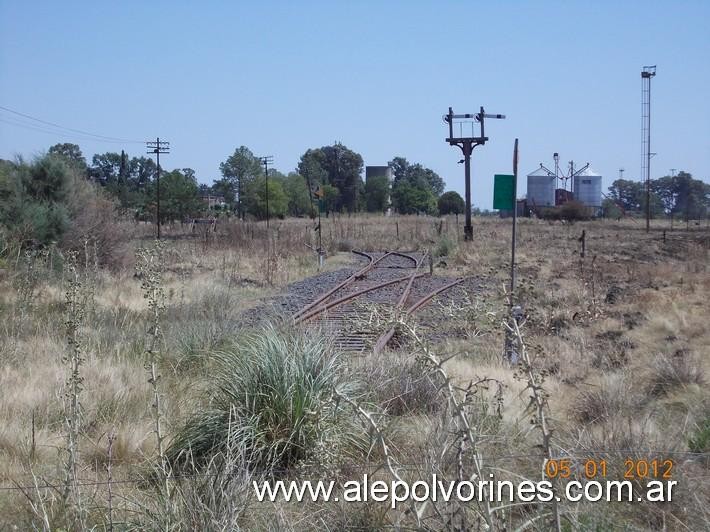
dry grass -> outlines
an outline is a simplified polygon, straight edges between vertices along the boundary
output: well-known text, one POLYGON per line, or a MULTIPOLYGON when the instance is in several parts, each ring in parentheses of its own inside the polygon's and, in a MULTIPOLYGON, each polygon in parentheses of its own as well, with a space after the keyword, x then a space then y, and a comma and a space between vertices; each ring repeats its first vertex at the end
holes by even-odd
MULTIPOLYGON (((665 244, 658 230, 647 235, 637 222, 590 222, 566 224, 521 219, 519 238, 519 301, 526 311, 525 336, 537 367, 544 372, 557 452, 585 458, 602 449, 628 449, 640 458, 676 457, 678 479, 684 486, 678 503, 656 507, 644 505, 606 507, 607 517, 596 516, 595 506, 566 507, 574 526, 604 527, 611 522, 627 522, 632 529, 700 529, 708 501, 710 461, 679 453, 705 448, 710 414, 710 328, 706 327, 710 284, 707 229, 668 232, 665 244), (587 256, 581 259, 577 239, 584 228, 587 234, 587 256)), ((263 223, 225 223, 215 233, 189 237, 186 227, 168 227, 164 285, 167 305, 160 368, 168 437, 194 407, 192 386, 210 376, 210 354, 238 341, 242 331, 239 315, 293 282, 318 272, 312 220, 273 220, 269 240, 263 223)), ((448 338, 434 348, 444 356, 459 354, 444 366, 458 385, 479 377, 496 378, 505 385, 500 419, 485 425, 490 431, 485 448, 487 464, 531 476, 539 474, 538 442, 530 430, 525 385, 501 359, 510 236, 509 220, 475 219, 473 243, 462 242, 462 225, 447 217, 439 230, 438 220, 424 217, 337 216, 323 221, 323 243, 329 253, 325 268, 338 269, 352 260, 346 249, 431 249, 440 257, 436 271, 448 276, 483 275, 489 280, 484 309, 495 311, 494 324, 481 330, 472 318, 455 323, 456 330, 468 331, 466 338, 448 338)), ((31 472, 52 482, 60 478, 65 370, 61 358, 65 351, 63 295, 66 288, 61 270, 41 270, 30 310, 21 309, 19 286, 23 273, 4 257, 5 272, 0 278, 0 483, 31 483, 31 472)), ((154 454, 150 409, 151 394, 142 356, 147 329, 146 302, 132 268, 132 249, 123 252, 118 269, 98 271, 83 333, 85 351, 81 455, 81 478, 106 479, 107 433, 116 432, 113 453, 114 479, 142 475, 154 454)), ((441 439, 439 393, 409 352, 355 361, 347 369, 372 385, 367 400, 389 414, 387 425, 393 446, 403 462, 415 462, 429 455, 441 439)), ((223 506, 209 511, 199 492, 185 488, 183 495, 197 514, 226 512, 239 527, 268 527, 261 512, 223 506)), ((0 529, 17 523, 22 529, 38 522, 17 491, 0 492, 0 529)), ((371 507, 317 508, 331 523, 387 524, 391 516, 371 507)), ((283 529, 299 529, 306 510, 285 505, 269 510, 283 529)), ((127 484, 119 488, 122 498, 146 502, 144 485, 127 484)), ((150 240, 150 226, 135 226, 138 246, 150 240)), ((104 486, 94 493, 98 506, 106 505, 104 486)), ((220 488, 224 493, 241 492, 238 485, 220 488)), ((355 475, 365 465, 353 462, 349 471, 355 475)), ((609 453, 609 460, 623 460, 620 453, 609 453)))

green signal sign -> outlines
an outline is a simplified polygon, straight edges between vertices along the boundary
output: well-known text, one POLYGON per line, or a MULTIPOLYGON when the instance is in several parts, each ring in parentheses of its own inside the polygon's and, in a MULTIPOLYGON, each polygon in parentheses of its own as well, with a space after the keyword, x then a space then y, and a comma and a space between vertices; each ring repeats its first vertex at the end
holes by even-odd
POLYGON ((493 209, 502 210, 513 210, 515 207, 515 175, 508 175, 496 174, 494 177, 494 188, 493 209))

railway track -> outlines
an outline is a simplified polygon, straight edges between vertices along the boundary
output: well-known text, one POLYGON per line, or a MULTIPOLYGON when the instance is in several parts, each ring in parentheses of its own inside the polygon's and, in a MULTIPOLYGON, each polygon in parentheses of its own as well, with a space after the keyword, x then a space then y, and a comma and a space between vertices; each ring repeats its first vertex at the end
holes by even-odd
POLYGON ((432 289, 431 282, 427 283, 425 278, 431 279, 430 274, 422 272, 421 268, 427 255, 415 252, 396 252, 370 253, 355 251, 353 252, 367 259, 368 263, 343 281, 325 292, 293 314, 294 323, 308 323, 318 327, 334 337, 336 346, 344 351, 361 352, 371 347, 377 352, 383 350, 394 335, 394 328, 383 333, 372 330, 362 318, 364 304, 387 306, 405 314, 412 314, 440 293, 460 283, 460 279, 432 289))

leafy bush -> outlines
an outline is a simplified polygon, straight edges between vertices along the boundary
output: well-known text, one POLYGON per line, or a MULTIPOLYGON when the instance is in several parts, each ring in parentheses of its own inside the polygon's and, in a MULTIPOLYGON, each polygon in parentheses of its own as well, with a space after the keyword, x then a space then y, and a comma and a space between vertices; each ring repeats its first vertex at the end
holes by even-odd
POLYGON ((438 200, 439 215, 454 214, 461 214, 465 212, 465 203, 463 198, 455 191, 447 191, 438 200))
POLYGON ((539 216, 544 219, 549 220, 583 221, 591 219, 591 213, 589 208, 580 202, 572 200, 556 207, 547 207, 539 209, 539 216))
POLYGON ((79 251, 83 254, 88 241, 100 264, 118 267, 132 258, 132 252, 128 244, 135 232, 135 225, 123 221, 119 213, 117 201, 111 198, 108 193, 76 174, 72 174, 69 183, 71 194, 66 203, 69 216, 69 222, 61 241, 62 247, 79 251))
POLYGON ((439 240, 433 252, 433 257, 442 257, 450 255, 456 248, 456 242, 446 236, 442 236, 439 240))
POLYGON ((120 219, 115 202, 107 198, 103 191, 85 179, 84 174, 59 155, 47 155, 28 163, 20 159, 16 162, 0 161, 0 225, 8 241, 19 247, 30 245, 41 246, 59 242, 64 249, 80 251, 83 255, 88 241, 99 263, 115 265, 123 251, 122 247, 131 237, 130 231, 118 226, 120 219))
POLYGON ((168 450, 168 457, 176 467, 185 462, 207 463, 212 456, 223 452, 236 441, 245 452, 245 459, 250 469, 273 472, 291 467, 317 453, 319 461, 337 449, 357 444, 357 427, 348 410, 332 401, 332 390, 337 387, 348 396, 357 396, 357 385, 345 376, 341 361, 321 337, 290 330, 278 330, 270 326, 246 337, 231 350, 214 355, 215 366, 210 375, 211 387, 204 408, 195 412, 175 437, 168 450))
POLYGON ((61 204, 43 202, 39 203, 31 203, 24 209, 23 218, 29 231, 26 235, 26 240, 33 240, 39 243, 45 244, 59 241, 61 237, 65 232, 69 225, 69 218, 67 210, 65 206, 61 204))
POLYGON ((590 209, 579 201, 572 200, 565 203, 559 207, 560 217, 562 220, 573 221, 579 221, 591 219, 590 209))

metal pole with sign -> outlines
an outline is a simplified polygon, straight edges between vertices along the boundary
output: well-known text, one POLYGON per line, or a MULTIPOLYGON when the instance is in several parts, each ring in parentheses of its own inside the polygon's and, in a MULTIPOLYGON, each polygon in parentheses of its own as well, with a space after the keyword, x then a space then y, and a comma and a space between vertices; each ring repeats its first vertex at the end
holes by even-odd
POLYGON ((516 138, 514 143, 513 162, 513 187, 512 191, 513 209, 512 238, 511 265, 511 280, 510 293, 511 309, 514 304, 514 296, 516 280, 515 269, 516 241, 517 211, 517 184, 518 162, 518 139, 516 138))
MULTIPOLYGON (((516 137, 513 152, 513 175, 504 175, 498 174, 494 176, 494 209, 505 210, 512 210, 513 221, 512 226, 510 280, 509 305, 511 328, 513 321, 519 322, 522 317, 522 309, 515 304, 516 271, 515 267, 516 253, 517 211, 517 185, 518 163, 518 141, 516 137)), ((517 364, 518 355, 515 349, 515 340, 511 330, 506 330, 504 353, 505 358, 512 364, 517 364)))

